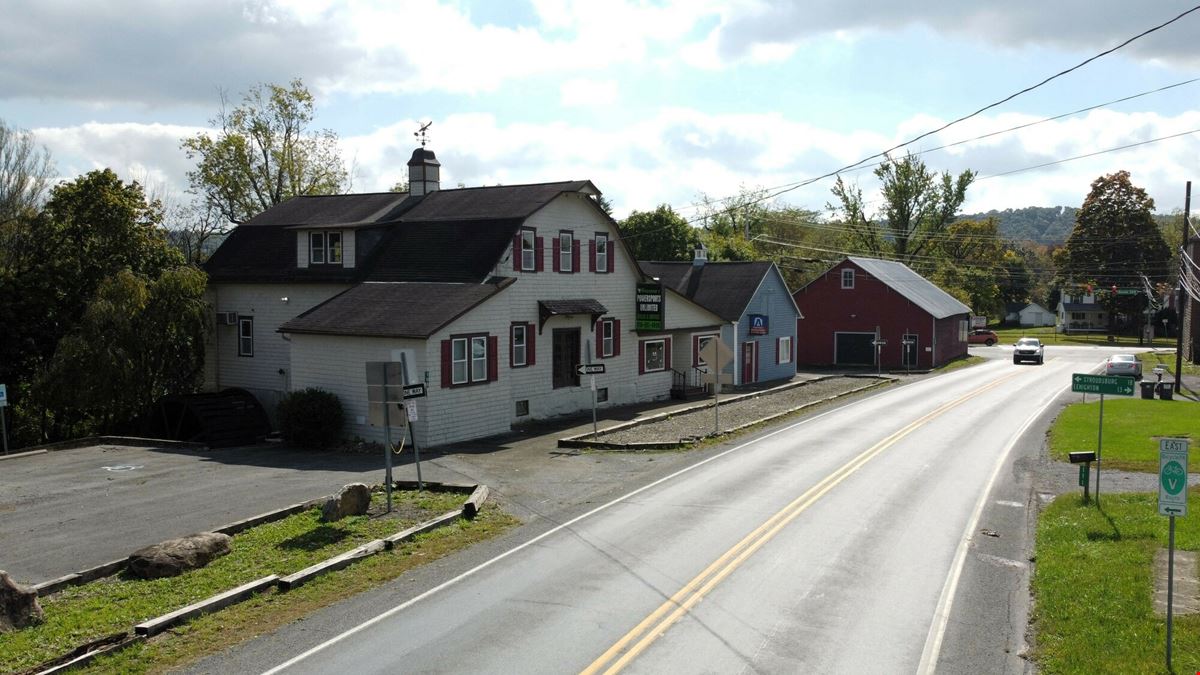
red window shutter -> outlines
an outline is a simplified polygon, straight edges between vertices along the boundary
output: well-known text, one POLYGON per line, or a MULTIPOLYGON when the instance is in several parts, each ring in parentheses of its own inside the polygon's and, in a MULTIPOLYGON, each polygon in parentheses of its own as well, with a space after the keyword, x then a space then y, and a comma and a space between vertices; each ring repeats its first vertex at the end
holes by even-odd
POLYGON ((579 240, 572 240, 572 273, 576 273, 580 272, 580 263, 581 259, 580 242, 579 240))
POLYGON ((513 259, 513 271, 521 271, 521 261, 522 255, 521 242, 521 233, 519 230, 514 236, 512 257, 513 259))
POLYGON ((490 382, 498 380, 498 336, 488 336, 487 341, 487 359, 488 381, 490 382))
POLYGON ((671 350, 672 339, 668 338, 664 340, 664 367, 667 369, 672 369, 671 350))
POLYGON ((532 366, 536 364, 536 341, 535 324, 526 324, 526 333, 527 355, 526 361, 527 365, 532 366))
POLYGON ((552 257, 552 270, 555 272, 560 272, 561 254, 561 238, 556 236, 553 240, 553 244, 551 253, 552 257))
POLYGON ((594 356, 597 358, 603 358, 603 349, 602 345, 604 320, 598 320, 595 324, 595 336, 594 345, 595 343, 594 356))
POLYGON ((639 341, 638 346, 638 371, 640 375, 645 373, 645 345, 644 341, 639 341))
POLYGON ((544 271, 544 257, 543 253, 544 249, 544 242, 543 237, 536 237, 535 240, 536 245, 535 262, 535 271, 540 272, 544 271))
POLYGON ((441 343, 441 387, 447 388, 452 386, 452 340, 443 340, 441 343))
POLYGON ((607 272, 611 274, 614 270, 615 249, 613 240, 610 238, 606 244, 606 256, 607 272))
POLYGON ((620 356, 620 344, 621 346, 620 337, 620 319, 613 319, 613 356, 620 356))
POLYGON ((596 272, 596 243, 595 239, 589 240, 589 272, 596 272))
POLYGON ((510 346, 509 351, 509 362, 510 368, 515 367, 515 331, 516 325, 510 326, 509 343, 510 346))

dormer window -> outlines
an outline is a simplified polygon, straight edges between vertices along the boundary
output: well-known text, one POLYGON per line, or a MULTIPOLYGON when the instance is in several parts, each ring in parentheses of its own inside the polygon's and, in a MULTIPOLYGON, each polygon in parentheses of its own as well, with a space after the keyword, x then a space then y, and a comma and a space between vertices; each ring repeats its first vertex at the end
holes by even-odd
POLYGON ((309 245, 310 263, 315 265, 324 264, 341 265, 343 260, 342 233, 337 231, 311 232, 309 236, 310 246, 309 245))

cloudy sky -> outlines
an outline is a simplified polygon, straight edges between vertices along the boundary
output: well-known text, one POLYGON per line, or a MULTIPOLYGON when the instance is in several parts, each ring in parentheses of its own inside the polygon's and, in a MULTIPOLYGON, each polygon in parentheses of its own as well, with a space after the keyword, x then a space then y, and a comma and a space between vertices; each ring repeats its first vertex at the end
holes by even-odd
MULTIPOLYGON (((1123 0, 867 2, 863 0, 659 0, 436 0, 92 0, 5 0, 0 30, 0 120, 35 133, 65 178, 102 166, 182 194, 190 165, 178 141, 208 128, 223 89, 235 100, 252 84, 301 78, 318 97, 318 126, 334 130, 355 173, 354 191, 381 191, 404 178, 418 122, 432 120, 432 146, 443 165, 444 186, 592 179, 613 203, 618 216, 668 202, 686 214, 702 193, 718 199, 748 187, 786 187, 849 165, 1023 89, 1189 10, 1195 0, 1134 3, 1123 0)), ((1160 213, 1183 208, 1184 181, 1200 177, 1200 81, 1200 10, 1027 94, 909 146, 935 170, 975 169, 981 177, 969 192, 966 211, 1080 204, 1096 176, 1126 168, 1157 202, 1160 213), (1092 110, 935 151, 942 146, 1094 106, 1092 110), (1170 136, 1175 137, 1029 171, 1008 172, 1170 136)), ((787 204, 820 209, 830 200, 829 179, 780 195, 787 204)), ((875 178, 864 169, 843 174, 871 194, 875 178)))

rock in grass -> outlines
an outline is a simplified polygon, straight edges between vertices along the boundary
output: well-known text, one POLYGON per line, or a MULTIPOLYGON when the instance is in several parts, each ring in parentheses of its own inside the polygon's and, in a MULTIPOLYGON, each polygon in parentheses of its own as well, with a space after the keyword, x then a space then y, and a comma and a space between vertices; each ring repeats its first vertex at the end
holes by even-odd
POLYGON ((139 550, 130 555, 127 566, 131 573, 142 579, 153 579, 178 575, 185 571, 205 566, 214 559, 229 553, 232 538, 226 534, 206 532, 166 541, 139 550))
POLYGON ((362 515, 367 513, 371 498, 370 488, 366 485, 361 483, 355 483, 344 486, 340 492, 328 499, 322 508, 322 522, 333 522, 352 515, 362 515))
POLYGON ((44 620, 43 611, 38 601, 37 592, 31 588, 19 584, 4 571, 0 569, 0 633, 6 632, 40 623, 44 620))

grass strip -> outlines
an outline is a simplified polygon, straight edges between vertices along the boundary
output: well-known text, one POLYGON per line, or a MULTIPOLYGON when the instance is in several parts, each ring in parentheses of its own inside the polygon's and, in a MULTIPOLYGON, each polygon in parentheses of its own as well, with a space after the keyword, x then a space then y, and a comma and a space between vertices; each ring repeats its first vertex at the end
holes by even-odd
MULTIPOLYGON (((66 652, 83 643, 119 631, 269 574, 288 574, 372 540, 380 538, 460 506, 463 498, 459 493, 394 492, 394 513, 387 517, 354 516, 335 523, 321 523, 317 508, 235 535, 231 553, 202 568, 176 577, 146 581, 124 574, 69 589, 42 601, 46 620, 37 626, 0 635, 0 667, 5 673, 27 669, 66 652)), ((508 522, 501 514, 477 526, 469 522, 446 528, 455 531, 494 531, 495 522, 508 522)), ((264 622, 255 621, 244 631, 237 631, 238 640, 260 629, 264 622)), ((236 607, 192 623, 215 620, 220 624, 236 607)), ((470 537, 455 537, 453 546, 466 546, 474 540, 470 537)), ((272 592, 245 603, 254 604, 277 596, 272 592)), ((364 563, 332 576, 340 577, 368 563, 364 563)), ((409 558, 402 550, 387 558, 409 558)), ((446 538, 446 533, 436 532, 423 536, 446 538)), ((382 494, 373 496, 375 506, 383 501, 382 494)), ((145 652, 148 646, 138 646, 133 652, 145 652)), ((125 659, 123 653, 105 660, 125 659)), ((187 632, 187 626, 174 632, 187 632)))
POLYGON ((1103 332, 1067 334, 1057 332, 1055 327, 1002 327, 993 325, 988 327, 996 333, 1001 344, 1012 344, 1021 337, 1036 337, 1045 344, 1084 345, 1172 348, 1177 344, 1175 338, 1156 337, 1152 343, 1140 341, 1137 336, 1115 335, 1112 343, 1108 339, 1108 334, 1103 332))
MULTIPOLYGON (((1102 456, 1104 468, 1131 471, 1158 472, 1158 440, 1164 437, 1200 438, 1200 412, 1193 401, 1175 399, 1169 401, 1121 397, 1109 397, 1105 400, 1102 456)), ((1067 461, 1067 452, 1084 450, 1091 451, 1096 449, 1099 429, 1099 402, 1097 397, 1089 396, 1087 402, 1073 404, 1064 409, 1049 433, 1050 456, 1053 460, 1067 461)), ((1189 471, 1199 471, 1196 452, 1190 459, 1189 471)))
MULTIPOLYGON (((1084 504, 1078 495, 1061 495, 1042 512, 1038 524, 1036 542, 1036 564, 1032 578, 1034 642, 1033 656, 1042 673, 1165 673, 1165 617, 1155 614, 1153 602, 1153 561, 1156 550, 1167 547, 1169 518, 1157 515, 1156 494, 1107 494, 1103 495, 1103 508, 1084 504)), ((1200 665, 1200 615, 1176 616, 1174 621, 1173 660, 1176 672, 1194 672, 1200 665)), ((1176 550, 1200 550, 1200 519, 1194 511, 1199 505, 1195 488, 1188 491, 1192 517, 1176 518, 1176 550)), ((1176 574, 1186 573, 1177 567, 1176 574)))

